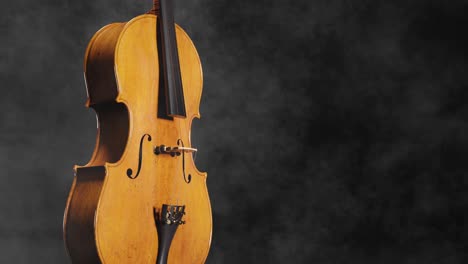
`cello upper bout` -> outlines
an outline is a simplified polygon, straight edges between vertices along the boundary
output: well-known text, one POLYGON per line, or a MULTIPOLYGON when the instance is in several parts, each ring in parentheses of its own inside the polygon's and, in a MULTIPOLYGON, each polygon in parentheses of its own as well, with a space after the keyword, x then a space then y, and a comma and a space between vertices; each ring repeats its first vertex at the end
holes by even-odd
MULTIPOLYGON (((146 14, 136 17, 128 22, 122 30, 115 51, 116 78, 119 89, 119 95, 117 100, 124 102, 129 105, 134 104, 128 108, 139 107, 136 102, 140 102, 142 97, 158 98, 156 94, 160 79, 160 68, 158 64, 160 54, 156 51, 157 41, 156 33, 157 21, 156 16, 152 14, 146 14)), ((191 113, 191 116, 187 116, 188 119, 199 116, 199 107, 201 96, 203 79, 201 62, 196 49, 192 41, 187 34, 180 26, 176 25, 176 33, 183 88, 187 113, 191 113)), ((156 109, 152 114, 157 117, 156 109)))

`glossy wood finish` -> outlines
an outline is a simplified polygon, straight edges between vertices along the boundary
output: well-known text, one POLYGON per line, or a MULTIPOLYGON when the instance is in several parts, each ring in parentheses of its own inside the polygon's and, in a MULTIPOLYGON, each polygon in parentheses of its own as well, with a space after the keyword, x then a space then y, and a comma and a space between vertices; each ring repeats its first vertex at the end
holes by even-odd
POLYGON ((176 32, 187 114, 187 118, 176 118, 172 121, 157 118, 157 110, 159 79, 158 53, 156 47, 156 18, 153 14, 139 16, 125 24, 113 24, 104 28, 95 35, 90 43, 85 60, 85 71, 89 98, 87 104, 97 111, 99 126, 96 147, 89 163, 81 167, 77 166, 74 180, 67 204, 64 221, 64 234, 67 247, 73 263, 156 263, 158 240, 153 208, 160 209, 163 204, 186 205, 185 224, 178 228, 169 253, 169 263, 204 263, 210 246, 212 225, 211 210, 206 184, 206 173, 198 172, 191 154, 185 154, 185 169, 192 179, 190 183, 186 183, 183 176, 182 156, 153 155, 153 147, 158 145, 175 146, 180 138, 186 147, 191 147, 190 132, 192 119, 199 116, 199 106, 202 89, 202 72, 199 57, 190 39, 178 25, 176 32), (143 140, 142 163, 140 175, 134 180, 126 176, 127 168, 137 171, 140 141, 144 134, 151 135, 152 141, 143 140))

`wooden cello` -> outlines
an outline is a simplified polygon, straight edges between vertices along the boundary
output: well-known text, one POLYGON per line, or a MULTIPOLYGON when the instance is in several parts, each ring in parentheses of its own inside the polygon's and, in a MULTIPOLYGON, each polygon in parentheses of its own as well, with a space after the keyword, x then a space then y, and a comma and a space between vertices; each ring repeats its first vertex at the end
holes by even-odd
POLYGON ((212 224, 211 209, 206 184, 206 173, 199 172, 194 164, 193 155, 197 150, 191 146, 190 133, 192 120, 199 117, 199 107, 202 89, 202 73, 200 60, 192 41, 180 27, 173 23, 173 0, 155 0, 153 10, 126 23, 114 23, 106 26, 97 32, 89 43, 85 57, 84 67, 88 98, 86 105, 94 109, 98 120, 98 130, 96 144, 91 160, 85 166, 75 166, 75 175, 68 199, 64 217, 64 238, 67 250, 73 263, 143 263, 171 264, 204 263, 208 254, 211 241, 212 224))

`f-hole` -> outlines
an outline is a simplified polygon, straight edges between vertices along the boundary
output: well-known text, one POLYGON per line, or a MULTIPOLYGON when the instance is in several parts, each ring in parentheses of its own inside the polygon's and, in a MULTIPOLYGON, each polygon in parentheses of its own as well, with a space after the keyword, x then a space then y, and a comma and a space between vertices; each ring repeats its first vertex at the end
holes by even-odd
POLYGON ((127 169, 127 176, 131 179, 136 179, 139 175, 141 170, 142 164, 143 147, 143 143, 146 136, 147 136, 148 140, 149 141, 153 140, 149 134, 145 134, 141 137, 139 149, 139 154, 138 167, 136 175, 133 176, 133 170, 130 168, 127 169))
MULTIPOLYGON (((185 151, 182 151, 182 162, 183 176, 184 180, 188 185, 191 181, 191 174, 188 174, 188 176, 186 176, 185 167, 185 151)), ((177 144, 179 146, 180 146, 184 147, 184 143, 183 143, 182 139, 178 139, 177 144)))

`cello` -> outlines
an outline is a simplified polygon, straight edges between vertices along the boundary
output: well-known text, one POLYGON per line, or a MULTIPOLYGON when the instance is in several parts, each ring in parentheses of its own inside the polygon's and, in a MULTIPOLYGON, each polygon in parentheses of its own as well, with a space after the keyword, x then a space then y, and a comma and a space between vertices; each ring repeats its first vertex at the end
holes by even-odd
POLYGON ((64 239, 67 251, 73 263, 154 263, 161 264, 172 263, 205 263, 210 247, 212 228, 211 208, 206 183, 207 174, 199 171, 195 165, 193 155, 198 150, 192 147, 190 134, 193 118, 200 118, 199 109, 203 80, 200 59, 192 41, 182 28, 174 23, 173 0, 154 0, 154 6, 152 10, 125 23, 113 23, 104 27, 93 36, 86 51, 84 62, 84 71, 88 98, 85 104, 96 112, 98 123, 96 143, 91 159, 85 166, 74 166, 75 173, 64 215, 64 239))

